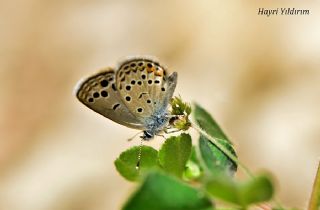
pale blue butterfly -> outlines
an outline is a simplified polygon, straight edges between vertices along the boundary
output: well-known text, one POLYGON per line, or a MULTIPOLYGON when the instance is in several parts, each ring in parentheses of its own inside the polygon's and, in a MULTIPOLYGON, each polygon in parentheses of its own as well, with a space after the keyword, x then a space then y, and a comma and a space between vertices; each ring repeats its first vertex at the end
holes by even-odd
POLYGON ((153 59, 142 57, 132 57, 121 62, 116 69, 108 68, 79 82, 76 88, 76 95, 79 100, 88 107, 98 113, 118 123, 131 128, 142 130, 144 134, 140 137, 144 140, 150 140, 160 133, 168 127, 170 116, 168 109, 169 103, 173 95, 177 82, 177 73, 175 72, 168 76, 167 69, 153 59))

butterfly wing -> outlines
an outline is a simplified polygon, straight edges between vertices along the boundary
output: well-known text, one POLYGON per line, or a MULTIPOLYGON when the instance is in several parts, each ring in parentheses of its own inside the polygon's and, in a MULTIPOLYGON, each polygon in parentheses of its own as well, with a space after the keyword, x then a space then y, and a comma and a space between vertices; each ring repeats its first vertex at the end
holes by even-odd
POLYGON ((118 123, 126 126, 132 128, 144 130, 143 124, 131 113, 121 99, 121 97, 115 83, 115 74, 114 69, 108 68, 82 81, 80 81, 75 90, 77 98, 84 104, 89 108, 98 113, 118 123))
POLYGON ((168 78, 166 82, 165 89, 164 91, 163 89, 163 98, 162 103, 158 103, 161 105, 158 107, 167 108, 168 105, 172 97, 177 84, 177 72, 173 72, 168 78))
POLYGON ((157 62, 151 59, 142 57, 135 57, 137 58, 128 59, 120 64, 116 73, 116 83, 123 101, 126 105, 132 114, 142 121, 161 109, 165 110, 167 107, 175 89, 177 80, 177 73, 174 73, 168 77, 166 69, 157 62))

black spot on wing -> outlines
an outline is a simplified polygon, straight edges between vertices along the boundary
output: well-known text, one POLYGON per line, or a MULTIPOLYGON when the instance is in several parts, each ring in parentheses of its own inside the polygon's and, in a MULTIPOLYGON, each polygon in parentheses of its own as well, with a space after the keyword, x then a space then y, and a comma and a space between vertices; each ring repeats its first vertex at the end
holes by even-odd
POLYGON ((131 101, 131 97, 129 96, 127 96, 125 97, 126 101, 131 101))
POLYGON ((101 95, 97 92, 95 92, 93 95, 94 98, 97 98, 101 95))
POLYGON ((114 83, 112 85, 112 89, 115 91, 117 91, 117 89, 114 83))
POLYGON ((103 90, 102 92, 101 90, 101 96, 103 97, 107 97, 108 96, 108 92, 103 90))
POLYGON ((107 80, 102 80, 100 83, 102 87, 107 87, 109 83, 107 80))
POLYGON ((120 105, 121 104, 116 104, 113 106, 113 110, 116 110, 120 105))

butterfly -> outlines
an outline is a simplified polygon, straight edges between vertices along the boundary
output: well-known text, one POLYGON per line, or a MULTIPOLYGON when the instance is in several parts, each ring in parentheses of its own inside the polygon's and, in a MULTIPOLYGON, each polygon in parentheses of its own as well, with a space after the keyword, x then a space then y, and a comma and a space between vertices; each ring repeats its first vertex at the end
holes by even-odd
POLYGON ((132 57, 120 62, 115 69, 111 68, 107 68, 98 73, 91 76, 83 80, 79 81, 75 89, 76 97, 85 105, 94 111, 115 122, 130 128, 141 130, 144 134, 140 137, 144 140, 151 140, 156 135, 165 130, 169 123, 170 118, 170 114, 168 110, 169 104, 177 84, 177 75, 176 71, 169 75, 165 67, 155 60, 145 57, 132 57))

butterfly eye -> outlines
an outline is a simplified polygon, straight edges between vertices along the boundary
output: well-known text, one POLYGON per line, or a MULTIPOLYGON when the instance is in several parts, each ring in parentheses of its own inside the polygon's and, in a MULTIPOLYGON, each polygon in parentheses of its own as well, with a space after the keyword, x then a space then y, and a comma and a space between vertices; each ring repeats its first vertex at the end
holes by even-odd
POLYGON ((153 137, 148 131, 145 131, 143 132, 146 139, 149 139, 153 137))
POLYGON ((126 88, 127 91, 130 91, 131 90, 131 86, 129 85, 127 85, 126 88))
POLYGON ((148 84, 152 84, 152 80, 148 80, 148 84))

